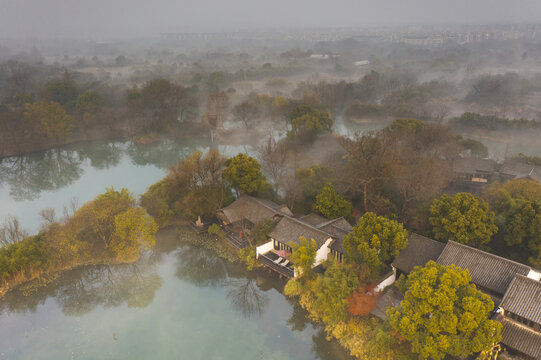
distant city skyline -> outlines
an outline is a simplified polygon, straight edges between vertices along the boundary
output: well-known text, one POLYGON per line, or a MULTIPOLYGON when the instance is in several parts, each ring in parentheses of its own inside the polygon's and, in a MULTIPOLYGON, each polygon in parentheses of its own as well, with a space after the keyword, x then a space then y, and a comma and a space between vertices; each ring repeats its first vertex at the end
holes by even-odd
POLYGON ((258 0, 158 0, 154 1, 128 0, 96 0, 89 2, 66 0, 0 0, 0 37, 76 38, 157 36, 165 32, 242 30, 258 28, 263 29, 333 27, 363 27, 417 24, 478 24, 501 23, 540 23, 541 0, 456 0, 452 1, 430 0, 386 0, 382 1, 350 0, 321 1, 307 0, 258 0))

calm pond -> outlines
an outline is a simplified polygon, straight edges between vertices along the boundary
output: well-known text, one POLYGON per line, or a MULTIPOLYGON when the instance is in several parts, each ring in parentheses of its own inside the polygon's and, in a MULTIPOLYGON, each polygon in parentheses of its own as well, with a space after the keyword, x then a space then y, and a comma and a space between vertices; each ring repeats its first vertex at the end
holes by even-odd
POLYGON ((135 265, 85 267, 67 272, 47 286, 26 297, 16 290, 0 301, 0 359, 251 359, 350 359, 336 343, 327 341, 323 331, 308 321, 304 312, 281 294, 285 282, 266 272, 246 272, 241 265, 226 262, 207 250, 179 243, 174 232, 161 232, 155 250, 135 265))
MULTIPOLYGON (((322 330, 308 321, 304 312, 281 294, 285 282, 266 272, 246 272, 242 266, 224 261, 211 252, 180 243, 176 233, 163 231, 159 233, 156 249, 135 265, 85 267, 64 273, 49 285, 25 296, 19 291, 12 292, 0 301, 0 359, 267 359, 350 359, 337 343, 327 341, 322 330)), ((142 146, 131 143, 91 143, 75 145, 24 156, 3 159, 0 163, 0 221, 8 214, 17 216, 25 228, 34 233, 38 231, 40 222, 39 210, 53 206, 59 216, 74 197, 80 205, 102 193, 107 186, 126 187, 137 195, 143 193, 148 186, 162 178, 168 168, 196 149, 205 149, 205 145, 176 141, 164 141, 158 144, 142 146)), ((219 146, 220 151, 229 156, 247 150, 243 147, 219 146)))

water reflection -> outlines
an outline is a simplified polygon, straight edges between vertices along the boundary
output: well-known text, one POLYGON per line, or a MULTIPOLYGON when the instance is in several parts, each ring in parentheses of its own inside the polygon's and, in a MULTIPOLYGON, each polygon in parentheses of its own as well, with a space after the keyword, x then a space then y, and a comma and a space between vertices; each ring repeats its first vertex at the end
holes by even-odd
POLYGON ((140 166, 149 165, 153 165, 162 169, 166 169, 176 164, 179 160, 184 158, 196 150, 195 144, 188 143, 185 141, 181 142, 173 140, 167 139, 151 144, 144 144, 130 143, 127 149, 127 154, 133 163, 140 166))
POLYGON ((215 254, 208 250, 200 247, 183 245, 176 254, 177 258, 176 267, 176 276, 180 279, 188 282, 200 287, 215 286, 222 285, 227 278, 227 269, 224 261, 215 254))
POLYGON ((120 162, 122 154, 124 151, 122 144, 116 143, 96 143, 92 142, 90 143, 82 143, 78 148, 78 154, 81 159, 89 159, 91 167, 101 170, 117 166, 120 162))
POLYGON ((124 156, 128 157, 133 164, 140 166, 153 165, 160 169, 166 169, 174 165, 181 159, 195 151, 196 145, 182 140, 165 140, 147 145, 141 145, 130 142, 126 143, 114 142, 91 142, 76 144, 35 153, 0 159, 0 186, 6 184, 9 188, 10 196, 17 201, 35 200, 40 196, 41 192, 58 190, 71 184, 80 179, 86 168, 90 167, 99 170, 107 170, 118 166, 124 156))
POLYGON ((255 279, 247 278, 243 279, 233 279, 228 282, 229 289, 227 295, 227 296, 231 303, 233 309, 234 309, 247 318, 256 315, 261 316, 269 300, 268 296, 257 286, 255 279))
POLYGON ((66 272, 46 287, 40 288, 29 296, 23 296, 20 291, 10 292, 0 303, 0 346, 13 358, 24 357, 31 358, 34 350, 46 357, 69 355, 75 348, 76 354, 88 358, 102 358, 108 354, 117 358, 148 358, 151 353, 161 354, 163 358, 204 358, 214 358, 218 353, 232 359, 233 353, 240 359, 260 358, 254 351, 266 358, 324 359, 351 359, 340 346, 327 340, 324 333, 310 323, 302 309, 280 295, 284 282, 266 271, 246 272, 241 264, 226 262, 212 252, 189 245, 180 245, 174 231, 160 233, 155 250, 135 265, 89 266, 66 272), (123 334, 116 343, 111 343, 111 334, 123 334), (216 350, 206 351, 209 342, 216 344, 216 350), (229 331, 240 334, 238 338, 223 335, 229 331), (130 308, 145 308, 145 311, 134 311, 130 308), (29 330, 29 339, 24 335, 29 330), (227 311, 228 306, 234 311, 227 311))
POLYGON ((6 158, 0 161, 0 183, 5 183, 9 185, 10 189, 10 196, 18 201, 29 200, 33 200, 39 196, 40 192, 60 189, 79 179, 83 172, 81 168, 82 159, 77 152, 67 149, 53 149, 47 151, 23 156, 6 158))
POLYGON ((61 277, 45 287, 38 288, 35 292, 27 296, 23 295, 24 287, 19 290, 8 293, 0 303, 0 312, 35 312, 38 306, 43 303, 49 298, 53 297, 64 314, 70 316, 81 316, 90 312, 99 306, 106 308, 114 307, 125 304, 129 307, 144 308, 152 303, 155 293, 162 285, 163 281, 156 271, 156 267, 139 263, 128 265, 112 265, 90 266, 73 270, 65 273, 61 277))
POLYGON ((287 324, 292 331, 298 331, 302 332, 310 322, 308 318, 308 313, 301 307, 297 304, 292 304, 292 312, 291 317, 287 320, 287 324))

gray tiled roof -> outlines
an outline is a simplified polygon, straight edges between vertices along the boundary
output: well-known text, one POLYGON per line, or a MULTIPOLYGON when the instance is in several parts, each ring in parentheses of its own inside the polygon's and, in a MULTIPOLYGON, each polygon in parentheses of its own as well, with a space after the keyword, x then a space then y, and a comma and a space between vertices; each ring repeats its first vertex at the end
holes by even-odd
POLYGON ((274 239, 286 244, 291 241, 300 244, 299 236, 303 236, 309 240, 313 238, 316 242, 319 249, 325 242, 325 241, 332 236, 328 233, 318 229, 297 219, 286 216, 284 216, 276 225, 269 235, 270 238, 274 239))
POLYGON ((501 303, 500 307, 507 311, 511 312, 536 323, 541 325, 541 282, 529 278, 521 275, 516 275, 505 294, 501 303))
POLYGON ((342 217, 336 219, 328 221, 325 223, 318 225, 318 229, 322 230, 332 235, 332 237, 336 239, 331 245, 330 248, 343 254, 345 254, 345 250, 343 247, 343 240, 346 235, 352 231, 352 226, 342 217))
POLYGON ((383 320, 387 319, 386 318, 386 311, 389 307, 393 307, 400 306, 400 304, 403 299, 403 295, 391 288, 382 295, 378 300, 375 308, 371 312, 371 314, 383 320))
POLYGON ((446 245, 445 244, 417 234, 412 233, 409 238, 407 246, 400 253, 393 262, 392 265, 399 270, 407 274, 411 272, 415 266, 424 266, 428 261, 432 260, 436 261, 442 252, 446 245))
POLYGON ((510 177, 519 178, 530 178, 539 181, 541 174, 541 166, 530 165, 516 161, 510 160, 504 162, 500 169, 500 174, 510 177))
POLYGON ((300 217, 299 220, 313 226, 316 226, 320 224, 325 223, 329 221, 328 219, 324 217, 314 213, 310 213, 310 214, 300 217))
POLYGON ((449 240, 443 251, 437 261, 441 265, 449 265, 453 264, 463 269, 468 269, 473 283, 484 289, 503 295, 516 274, 526 275, 530 272, 530 267, 465 245, 449 240))
POLYGON ((453 172, 458 173, 466 173, 489 172, 495 172, 497 168, 497 164, 496 161, 490 159, 468 158, 463 158, 453 161, 453 172))
POLYGON ((287 215, 292 215, 288 208, 283 205, 279 205, 271 201, 259 199, 246 195, 242 195, 231 204, 225 208, 218 210, 218 213, 222 213, 230 224, 246 219, 255 224, 263 219, 271 219, 276 215, 282 216, 287 215))
POLYGON ((541 360, 541 332, 535 331, 502 316, 499 316, 495 319, 502 323, 502 328, 501 332, 502 338, 502 343, 507 346, 531 357, 538 360, 541 360))

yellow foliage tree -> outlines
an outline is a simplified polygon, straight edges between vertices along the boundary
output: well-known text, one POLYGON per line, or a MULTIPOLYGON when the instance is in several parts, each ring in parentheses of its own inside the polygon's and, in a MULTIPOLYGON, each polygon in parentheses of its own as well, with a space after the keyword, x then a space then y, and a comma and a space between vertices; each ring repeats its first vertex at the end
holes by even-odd
POLYGON ((155 234, 159 228, 153 218, 148 215, 144 209, 136 207, 132 207, 114 217, 114 233, 108 248, 115 252, 118 260, 129 262, 139 259, 141 247, 143 246, 147 249, 151 249, 155 244, 155 234))
POLYGON ((68 114, 63 106, 55 102, 43 102, 30 103, 24 104, 24 116, 28 119, 32 120, 36 122, 42 134, 48 138, 51 138, 57 141, 66 140, 71 134, 73 126, 73 118, 68 114))

